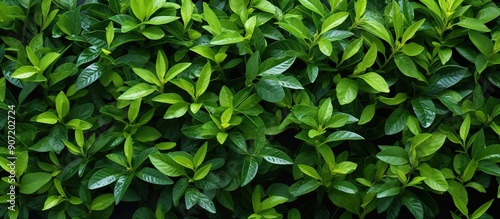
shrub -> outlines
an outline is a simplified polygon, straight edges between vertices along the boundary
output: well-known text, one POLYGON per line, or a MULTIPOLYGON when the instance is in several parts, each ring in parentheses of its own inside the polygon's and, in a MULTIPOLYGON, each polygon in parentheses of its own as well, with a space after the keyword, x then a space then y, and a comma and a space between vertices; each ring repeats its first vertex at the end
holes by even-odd
POLYGON ((1 0, 0 5, 0 59, 3 76, 0 80, 0 127, 3 131, 0 164, 7 176, 0 183, 0 216, 7 218, 109 218, 125 208, 133 218, 370 218, 378 217, 397 218, 399 214, 422 218, 494 218, 488 210, 493 203, 499 204, 500 158, 500 102, 499 98, 500 26, 498 3, 487 0, 397 0, 391 1, 373 0, 250 0, 173 1, 157 0, 18 0, 1 0))

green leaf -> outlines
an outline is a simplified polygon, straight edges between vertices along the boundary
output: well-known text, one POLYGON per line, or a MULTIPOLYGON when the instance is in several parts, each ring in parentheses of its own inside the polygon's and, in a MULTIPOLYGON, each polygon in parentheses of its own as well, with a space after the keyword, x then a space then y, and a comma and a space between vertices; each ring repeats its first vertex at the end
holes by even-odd
POLYGON ((393 111, 386 121, 385 124, 384 130, 386 135, 393 135, 402 131, 405 127, 408 114, 406 110, 402 107, 398 107, 395 111, 393 111))
POLYGON ((184 194, 190 183, 188 179, 186 178, 180 178, 175 184, 173 188, 172 195, 173 202, 174 206, 178 206, 179 205, 179 201, 183 194, 184 194))
POLYGON ((146 7, 147 7, 144 1, 138 0, 130 0, 130 8, 131 8, 133 13, 140 21, 144 21, 146 18, 146 7))
POLYGON ((161 185, 169 185, 173 184, 173 181, 169 178, 157 170, 152 168, 146 167, 135 173, 136 176, 140 179, 144 181, 152 184, 161 185))
POLYGON ((390 35, 388 30, 384 27, 384 25, 379 22, 375 20, 370 20, 366 19, 368 20, 364 20, 360 26, 366 31, 385 41, 391 45, 393 44, 392 36, 390 35))
POLYGON ((256 158, 255 158, 251 156, 245 156, 245 157, 243 161, 243 166, 241 174, 241 185, 242 187, 248 184, 256 175, 258 170, 259 164, 259 163, 256 158))
POLYGON ((412 42, 407 44, 406 44, 402 47, 401 51, 408 56, 416 56, 420 54, 424 51, 425 48, 417 43, 412 42))
POLYGON ((90 205, 90 210, 97 211, 105 210, 107 208, 112 205, 114 201, 114 197, 113 194, 109 193, 105 193, 100 195, 93 200, 91 206, 90 205))
POLYGON ((210 82, 210 79, 212 71, 210 63, 211 62, 207 62, 201 71, 200 74, 198 81, 196 83, 196 93, 195 97, 198 97, 202 95, 206 90, 207 89, 210 82))
POLYGON ((374 72, 370 72, 365 74, 359 75, 357 75, 357 77, 362 79, 374 89, 379 92, 389 93, 390 91, 387 83, 383 77, 378 74, 374 72))
POLYGON ((56 105, 56 110, 58 114, 61 119, 65 117, 68 113, 70 108, 70 104, 68 99, 62 90, 56 97, 56 101, 55 99, 56 105))
POLYGON ((488 56, 492 53, 493 49, 493 42, 487 37, 480 33, 476 31, 469 31, 468 34, 470 39, 479 51, 483 54, 487 56, 488 56))
POLYGON ((322 183, 316 180, 312 179, 305 180, 303 179, 301 180, 296 182, 290 186, 289 191, 294 197, 297 197, 311 192, 316 190, 322 183))
POLYGON ((230 30, 225 30, 225 31, 218 34, 210 41, 210 44, 215 45, 225 45, 239 43, 244 41, 245 39, 241 34, 236 31, 230 30))
POLYGON ((323 181, 322 180, 322 178, 317 171, 313 167, 306 165, 302 164, 298 164, 298 168, 305 174, 317 180, 323 181))
POLYGON ((294 57, 288 57, 280 59, 271 58, 266 60, 260 65, 259 70, 259 74, 257 74, 261 76, 272 75, 277 75, 281 74, 290 68, 294 62, 296 58, 296 57, 292 56, 294 57))
POLYGON ((7 90, 6 85, 6 79, 7 78, 4 77, 0 78, 0 102, 4 102, 5 98, 6 90, 7 90))
MULTIPOLYGON (((171 80, 177 76, 177 75, 181 73, 189 67, 191 66, 191 63, 179 63, 171 67, 165 75, 164 78, 166 83, 167 82, 171 80)), ((166 58, 165 60, 167 60, 166 58)))
POLYGON ((494 199, 491 200, 482 205, 475 211, 474 212, 470 218, 473 219, 478 219, 482 217, 480 216, 483 216, 493 203, 494 199))
POLYGON ((364 107, 362 112, 360 118, 358 122, 358 126, 359 125, 365 124, 371 121, 375 114, 375 104, 371 104, 364 107))
POLYGON ((446 135, 441 133, 436 132, 429 136, 429 134, 427 133, 423 133, 421 134, 414 137, 411 142, 412 143, 412 147, 416 147, 418 154, 419 157, 422 157, 432 155, 442 147, 446 139, 446 135), (423 136, 423 138, 419 137, 416 137, 419 136, 423 136))
POLYGON ((382 152, 377 153, 376 157, 381 160, 389 164, 394 165, 404 165, 408 163, 409 163, 409 161, 408 152, 402 148, 397 146, 390 146, 385 148, 381 151, 382 152))
POLYGON ((421 72, 419 72, 415 64, 411 58, 406 55, 402 53, 396 53, 395 57, 394 55, 394 60, 399 70, 405 75, 409 77, 414 78, 420 81, 427 82, 426 78, 425 77, 421 72))
POLYGON ((97 63, 93 63, 85 68, 80 74, 77 79, 75 85, 75 91, 78 91, 88 86, 95 81, 100 78, 103 73, 103 70, 101 66, 97 63))
POLYGON ((194 11, 195 6, 191 0, 182 0, 181 3, 181 15, 183 22, 185 29, 192 17, 192 15, 194 11))
POLYGON ((271 163, 281 165, 289 165, 293 164, 293 161, 292 160, 287 154, 280 150, 274 148, 268 147, 264 147, 259 153, 259 155, 263 157, 264 159, 265 160, 271 163))
POLYGON ((415 35, 418 30, 425 21, 425 19, 422 19, 414 23, 408 27, 403 34, 402 39, 402 44, 404 44, 415 35))
MULTIPOLYGON (((413 194, 411 195, 405 195, 401 198, 401 202, 403 203, 416 219, 423 219, 424 217, 424 209, 423 205, 419 199, 414 195, 413 194)), ((411 193, 407 193, 405 194, 409 194, 411 193)))
POLYGON ((162 25, 170 23, 178 19, 179 19, 179 17, 173 16, 156 16, 152 18, 145 22, 143 22, 143 24, 156 25, 162 25))
POLYGON ((270 196, 261 202, 261 207, 259 211, 263 211, 269 209, 270 209, 280 204, 282 204, 288 201, 288 198, 280 196, 270 196))
POLYGON ((325 38, 321 38, 318 43, 319 48, 322 53, 326 56, 331 56, 331 55, 333 51, 333 47, 329 40, 325 38))
POLYGON ((220 22, 217 16, 212 10, 208 4, 204 2, 203 5, 203 17, 207 22, 211 28, 214 34, 214 35, 219 34, 222 32, 222 27, 220 22))
POLYGON ((147 96, 154 92, 156 89, 156 87, 152 85, 144 83, 140 83, 138 84, 137 84, 127 90, 121 95, 116 99, 121 100, 133 100, 147 96))
POLYGON ((362 16, 365 13, 367 4, 367 0, 359 0, 354 3, 355 15, 355 20, 359 20, 362 16))
POLYGON ((76 64, 78 66, 80 66, 84 64, 92 61, 96 59, 100 55, 102 50, 96 46, 92 46, 85 48, 78 56, 76 64))
POLYGON ((201 193, 199 193, 200 197, 198 203, 200 206, 201 207, 209 212, 214 214, 216 213, 216 209, 214 204, 212 200, 208 198, 205 194, 201 193))
POLYGON ((194 167, 196 168, 200 166, 203 162, 205 158, 207 151, 207 147, 208 143, 206 141, 198 150, 195 154, 193 158, 194 167))
POLYGON ((481 32, 490 32, 491 30, 479 20, 475 18, 465 18, 461 20, 455 25, 457 25, 471 30, 475 30, 481 32))
POLYGON ((449 186, 444 176, 439 170, 432 168, 428 165, 428 164, 424 163, 417 167, 417 168, 420 172, 421 177, 422 176, 427 178, 424 179, 425 184, 426 184, 431 188, 434 190, 438 191, 445 192, 448 190, 449 186))
POLYGON ((451 87, 461 81, 466 74, 468 69, 461 66, 451 65, 440 67, 429 80, 428 91, 429 94, 438 94, 447 88, 451 87))
POLYGON ((277 22, 278 25, 287 32, 302 40, 308 38, 308 30, 306 26, 304 25, 303 21, 297 18, 292 17, 285 20, 285 22, 277 22))
POLYGON ((339 181, 332 185, 333 187, 334 188, 342 192, 350 194, 355 194, 358 192, 358 188, 352 183, 348 181, 339 181))
POLYGON ((19 192, 23 194, 32 194, 34 193, 41 188, 52 179, 52 175, 50 173, 42 172, 31 172, 33 173, 28 173, 24 174, 21 178, 19 189, 19 192))
POLYGON ((147 38, 151 40, 158 40, 164 37, 165 35, 164 31, 159 27, 157 26, 150 26, 143 29, 142 28, 141 33, 147 38))
POLYGON ((500 145, 496 144, 497 145, 490 145, 481 150, 474 158, 478 160, 478 161, 492 159, 499 159, 500 157, 500 145))
POLYGON ((193 177, 193 181, 201 180, 206 177, 208 173, 209 173, 212 166, 212 163, 208 163, 200 168, 196 171, 193 177))
POLYGON ((165 75, 167 71, 168 65, 168 59, 166 56, 165 52, 162 50, 158 50, 157 57, 155 65, 156 74, 158 78, 159 79, 163 81, 164 78, 165 80, 165 75))
POLYGON ((463 142, 466 142, 467 138, 467 137, 469 133, 471 122, 470 116, 467 114, 466 114, 464 119, 460 127, 459 134, 460 132, 460 136, 463 142))
POLYGON ((358 38, 358 39, 351 41, 347 46, 344 51, 342 56, 341 63, 355 55, 359 51, 363 44, 363 40, 362 38, 358 38))
POLYGON ((264 100, 270 102, 277 102, 282 101, 285 97, 285 92, 283 88, 279 83, 279 81, 275 78, 266 78, 260 80, 256 83, 255 84, 256 91, 259 96, 264 100))
POLYGON ((347 78, 341 78, 339 82, 336 87, 336 95, 338 100, 341 105, 345 105, 350 103, 356 99, 358 91, 358 86, 357 82, 351 79, 347 78))
POLYGON ((131 182, 134 177, 134 174, 132 173, 127 174, 129 175, 121 175, 116 182, 114 188, 114 193, 115 205, 119 205, 118 204, 124 196, 131 182))
POLYGON ((42 72, 47 69, 47 67, 53 63, 58 57, 59 59, 60 54, 55 52, 51 52, 42 57, 42 58, 39 63, 39 68, 40 68, 42 72))
POLYGON ((344 161, 339 163, 338 163, 332 171, 332 173, 344 174, 348 174, 352 172, 356 169, 358 165, 356 163, 348 161, 344 161))
POLYGON ((106 28, 106 40, 108 48, 108 50, 111 46, 112 40, 113 42, 115 32, 114 31, 114 26, 112 21, 110 21, 110 22, 106 28))
POLYGON ((183 153, 180 153, 175 155, 169 156, 171 157, 173 161, 182 166, 189 169, 194 170, 194 165, 191 159, 183 153))
POLYGON ((44 205, 42 211, 44 211, 52 208, 56 206, 65 200, 60 196, 58 195, 53 195, 51 196, 50 196, 45 200, 44 205))
POLYGON ((116 181, 121 174, 121 173, 113 168, 109 167, 106 167, 94 173, 90 179, 89 178, 88 187, 90 189, 95 189, 103 187, 108 185, 116 181))
POLYGON ((12 78, 23 79, 28 78, 40 72, 38 69, 32 66, 23 66, 14 71, 14 72, 11 76, 12 78))
POLYGON ((154 84, 158 86, 161 86, 160 82, 152 72, 146 69, 138 68, 132 68, 133 71, 141 78, 145 81, 151 84, 154 84))
POLYGON ((323 17, 325 12, 323 4, 318 0, 299 0, 299 1, 303 6, 312 11, 323 17))
POLYGON ((340 25, 348 18, 349 14, 348 12, 337 12, 339 13, 335 13, 327 17, 323 23, 322 26, 320 34, 321 35, 330 30, 340 25))
POLYGON ((428 99, 419 98, 418 99, 414 99, 411 103, 414 111, 421 125, 425 128, 427 128, 431 126, 436 116, 436 109, 434 104, 432 100, 428 99))
POLYGON ((40 123, 49 124, 56 124, 59 120, 56 114, 50 111, 48 111, 40 114, 32 118, 31 117, 31 121, 35 121, 40 123))
POLYGON ((324 124, 328 118, 329 119, 332 115, 333 111, 333 107, 330 97, 323 102, 319 108, 318 113, 318 120, 320 124, 324 124))
POLYGON ((301 83, 293 76, 277 75, 278 83, 280 86, 292 89, 304 89, 301 83))
POLYGON ((189 104, 185 102, 178 102, 169 107, 166 112, 163 118, 166 119, 178 118, 183 116, 187 112, 189 108, 189 104))
POLYGON ((330 134, 326 139, 324 143, 337 141, 350 140, 363 140, 364 138, 358 134, 350 131, 344 131, 340 130, 342 131, 336 131, 330 134))
POLYGON ((139 127, 134 135, 133 134, 134 140, 141 142, 151 142, 156 140, 160 138, 162 135, 158 130, 150 126, 143 126, 139 127))

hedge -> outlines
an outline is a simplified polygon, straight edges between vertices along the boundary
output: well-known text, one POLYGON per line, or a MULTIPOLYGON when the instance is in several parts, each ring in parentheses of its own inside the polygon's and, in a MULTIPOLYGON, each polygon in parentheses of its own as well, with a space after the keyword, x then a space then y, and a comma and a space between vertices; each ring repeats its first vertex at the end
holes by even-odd
POLYGON ((205 1, 185 0, 1 0, 0 5, 0 68, 1 148, 0 217, 7 218, 256 218, 429 218, 495 218, 493 206, 500 204, 500 91, 500 14, 499 3, 489 0, 216 0, 205 1))

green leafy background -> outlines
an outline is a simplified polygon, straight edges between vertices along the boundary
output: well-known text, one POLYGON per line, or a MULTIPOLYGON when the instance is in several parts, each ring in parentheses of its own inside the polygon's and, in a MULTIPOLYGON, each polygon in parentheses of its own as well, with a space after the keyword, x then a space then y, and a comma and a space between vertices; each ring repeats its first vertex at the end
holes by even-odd
MULTIPOLYGON (((10 141, 8 111, 15 108, 15 183, 4 176, 0 182, 0 218, 109 218, 126 208, 130 213, 124 218, 392 218, 403 217, 426 218, 495 218, 490 206, 499 205, 500 157, 500 74, 500 11, 498 3, 490 0, 324 0, 213 0, 209 1, 123 0, 1 0, 0 5, 0 65, 2 72, 0 80, 0 125, 2 146, 10 141), (10 186, 16 187, 15 211, 9 210, 10 186)), ((0 147, 2 173, 11 172, 8 147, 0 147)))

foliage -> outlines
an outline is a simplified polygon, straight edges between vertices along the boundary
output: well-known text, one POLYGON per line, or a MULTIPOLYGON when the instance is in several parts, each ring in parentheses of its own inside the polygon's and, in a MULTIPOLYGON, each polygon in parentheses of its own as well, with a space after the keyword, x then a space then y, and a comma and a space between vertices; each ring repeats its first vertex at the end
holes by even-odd
MULTIPOLYGON (((500 176, 500 101, 495 90, 500 88, 500 41, 499 4, 489 0, 354 0, 213 0, 209 1, 121 0, 1 0, 0 5, 0 65, 3 75, 0 80, 0 128, 4 130, 0 142, 6 146, 8 141, 7 112, 15 107, 15 181, 3 176, 0 185, 0 216, 7 218, 25 218, 36 215, 46 218, 108 218, 125 202, 138 203, 132 218, 369 218, 377 215, 395 219, 405 212, 417 218, 493 218, 487 209, 500 198, 500 176), (15 211, 9 210, 9 190, 16 187, 15 211), (451 203, 434 201, 443 197, 451 203)), ((2 146, 0 162, 3 171, 10 172, 9 149, 2 146)))

